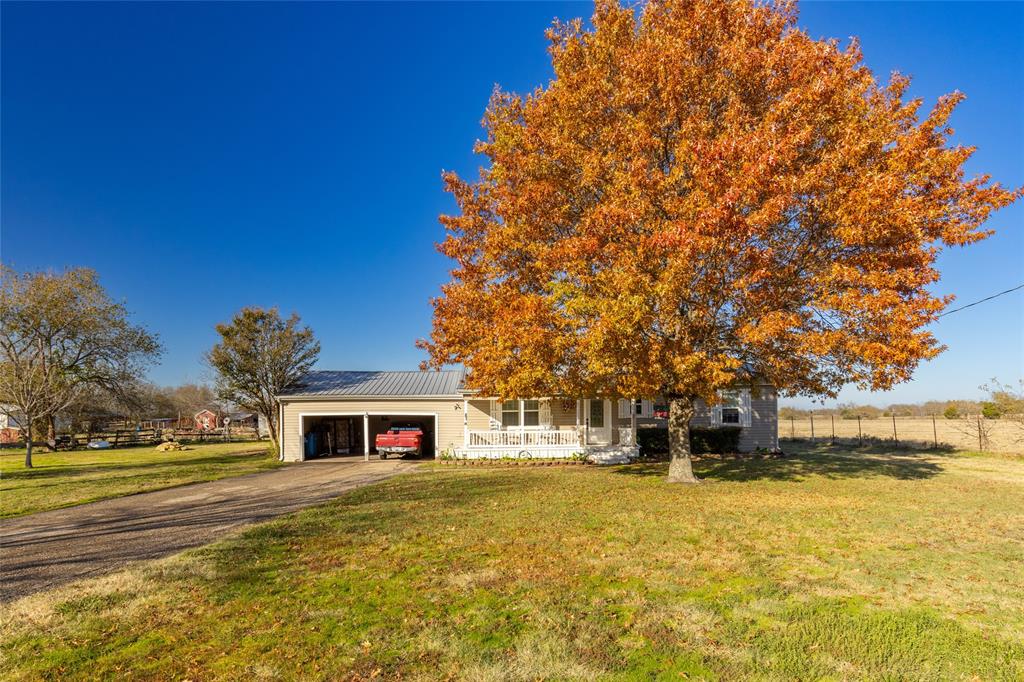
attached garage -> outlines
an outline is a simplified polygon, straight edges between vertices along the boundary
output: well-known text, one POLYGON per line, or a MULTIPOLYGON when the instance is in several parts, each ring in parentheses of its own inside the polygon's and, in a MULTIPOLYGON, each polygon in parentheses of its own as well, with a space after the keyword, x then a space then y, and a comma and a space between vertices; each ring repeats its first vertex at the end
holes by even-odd
POLYGON ((464 414, 463 371, 399 371, 395 372, 317 371, 306 376, 302 383, 279 396, 281 415, 281 450, 284 461, 301 461, 323 456, 360 454, 367 458, 378 456, 374 446, 376 435, 396 426, 417 425, 424 431, 423 457, 432 457, 463 444, 464 414))

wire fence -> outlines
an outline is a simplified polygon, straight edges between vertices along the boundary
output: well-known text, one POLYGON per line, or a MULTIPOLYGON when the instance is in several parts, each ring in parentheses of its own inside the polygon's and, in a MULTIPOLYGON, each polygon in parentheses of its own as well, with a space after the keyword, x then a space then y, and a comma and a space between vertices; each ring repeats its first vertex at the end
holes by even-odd
POLYGON ((910 417, 845 418, 830 414, 805 417, 779 418, 779 439, 791 438, 859 445, 887 440, 897 446, 915 449, 946 449, 975 450, 1010 453, 1024 453, 1024 420, 1019 416, 1005 416, 999 419, 987 419, 977 414, 949 419, 942 416, 910 417))

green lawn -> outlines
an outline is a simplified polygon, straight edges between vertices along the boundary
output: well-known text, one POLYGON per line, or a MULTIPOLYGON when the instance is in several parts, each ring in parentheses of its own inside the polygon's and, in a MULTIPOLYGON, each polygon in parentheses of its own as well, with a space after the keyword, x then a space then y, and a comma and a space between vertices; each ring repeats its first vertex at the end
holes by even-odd
POLYGON ((0 518, 15 516, 195 482, 206 481, 274 468, 280 464, 264 443, 249 442, 188 445, 188 450, 176 452, 157 452, 153 446, 99 450, 62 451, 53 453, 33 453, 33 469, 24 468, 24 451, 4 449, 0 455, 0 518))
POLYGON ((843 451, 805 448, 786 460, 704 461, 696 468, 707 484, 688 487, 665 484, 665 465, 486 468, 437 466, 350 493, 331 503, 255 528, 222 542, 165 560, 24 599, 5 608, 0 640, 9 678, 286 679, 446 679, 494 680, 575 679, 1022 679, 1024 675, 1024 462, 1021 458, 843 451))

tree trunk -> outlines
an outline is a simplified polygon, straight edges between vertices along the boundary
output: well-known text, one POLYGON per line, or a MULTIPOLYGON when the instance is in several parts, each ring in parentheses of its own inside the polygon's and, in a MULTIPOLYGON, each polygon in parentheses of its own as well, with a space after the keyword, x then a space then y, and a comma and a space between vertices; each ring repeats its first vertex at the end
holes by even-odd
POLYGON ((26 447, 25 468, 33 468, 32 459, 32 440, 33 436, 32 429, 32 416, 26 413, 26 424, 25 428, 26 440, 26 447))
POLYGON ((52 414, 47 417, 47 444, 52 451, 56 451, 56 429, 55 418, 52 414))
POLYGON ((279 450, 278 435, 278 430, 276 420, 276 414, 266 414, 269 440, 270 439, 275 450, 279 450))
POLYGON ((699 481, 693 474, 691 459, 689 423, 694 413, 694 403, 692 397, 680 396, 670 396, 669 401, 669 418, 668 423, 669 437, 670 462, 667 481, 673 483, 698 483, 699 481))

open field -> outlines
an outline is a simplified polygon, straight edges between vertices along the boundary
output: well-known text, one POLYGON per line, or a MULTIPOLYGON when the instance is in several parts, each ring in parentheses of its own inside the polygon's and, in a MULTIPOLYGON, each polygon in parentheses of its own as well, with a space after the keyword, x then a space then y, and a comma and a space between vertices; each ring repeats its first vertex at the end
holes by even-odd
POLYGON ((60 451, 52 453, 34 452, 32 469, 24 469, 24 451, 4 449, 0 455, 0 518, 10 517, 185 484, 256 472, 280 466, 276 456, 269 453, 266 442, 233 442, 228 443, 189 445, 185 451, 157 452, 153 446, 99 450, 60 451))
MULTIPOLYGON (((928 417, 895 417, 895 432, 901 447, 920 448, 932 448, 937 440, 939 446, 965 450, 979 450, 979 445, 976 416, 948 420, 940 415, 934 419, 928 417)), ((821 415, 813 418, 813 434, 817 441, 830 441, 834 430, 836 439, 849 444, 856 444, 860 438, 894 442, 894 426, 892 417, 862 418, 858 429, 858 420, 821 415)), ((984 450, 1006 453, 1024 453, 1024 423, 1018 420, 1006 418, 994 420, 982 420, 983 429, 990 430, 984 450)), ((812 437, 811 418, 779 418, 779 438, 808 438, 812 437)))
POLYGON ((228 540, 155 563, 26 598, 4 608, 0 636, 8 678, 287 679, 713 679, 1020 679, 1024 674, 1024 614, 1019 605, 1024 577, 1024 459, 870 450, 858 453, 791 443, 792 458, 773 460, 704 460, 695 467, 708 483, 690 487, 665 484, 663 463, 610 467, 434 467, 353 492, 327 504, 266 524, 228 540))

